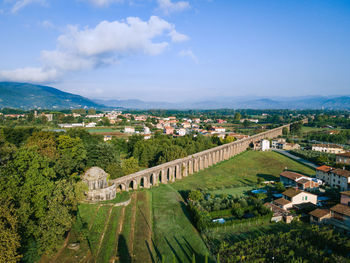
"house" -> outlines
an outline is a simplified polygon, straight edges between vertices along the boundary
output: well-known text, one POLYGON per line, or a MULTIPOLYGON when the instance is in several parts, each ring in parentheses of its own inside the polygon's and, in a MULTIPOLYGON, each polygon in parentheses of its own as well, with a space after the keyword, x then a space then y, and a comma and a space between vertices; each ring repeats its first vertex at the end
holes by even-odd
POLYGON ((345 153, 345 149, 344 151, 343 147, 333 144, 315 144, 313 145, 312 146, 312 150, 315 151, 323 152, 328 153, 335 153, 333 154, 345 153))
POLYGON ((341 169, 337 168, 339 169, 334 169, 329 172, 330 176, 331 176, 330 181, 330 185, 331 187, 335 187, 341 190, 342 191, 346 191, 349 189, 350 179, 350 171, 344 170, 345 169, 341 169))
POLYGON ((224 133, 225 132, 225 128, 221 127, 213 127, 212 129, 216 132, 220 133, 224 133))
POLYGON ((340 203, 345 205, 350 206, 350 191, 345 191, 340 193, 341 195, 340 203))
POLYGON ((286 139, 282 138, 276 138, 278 139, 273 139, 271 142, 271 147, 277 149, 282 149, 283 147, 283 143, 286 143, 286 139))
POLYGON ((316 178, 321 180, 325 183, 329 185, 330 185, 330 177, 329 173, 333 168, 329 166, 323 165, 321 166, 316 168, 316 178))
POLYGON ((92 122, 88 123, 85 127, 91 128, 89 127, 95 127, 96 125, 96 123, 95 122, 92 122))
POLYGON ((315 205, 316 205, 317 201, 317 195, 312 194, 308 192, 293 188, 290 188, 285 191, 282 194, 283 197, 273 201, 278 204, 279 204, 280 207, 284 209, 287 208, 287 209, 292 207, 295 205, 305 203, 311 203, 315 205), (290 202, 285 202, 288 201, 290 202))
POLYGON ((286 143, 288 142, 282 144, 282 149, 285 150, 289 151, 290 150, 295 150, 300 149, 300 145, 296 143, 286 143))
POLYGON ((336 163, 344 164, 349 165, 350 165, 350 152, 348 152, 344 153, 336 154, 336 163))
POLYGON ((126 126, 124 129, 124 133, 134 133, 135 132, 135 128, 134 127, 126 126))
POLYGON ((180 136, 185 136, 186 134, 186 129, 182 128, 180 128, 179 130, 178 128, 177 134, 180 136))
POLYGON ((168 126, 164 128, 164 133, 168 135, 174 134, 174 128, 169 126, 168 126))
POLYGON ((286 199, 282 197, 283 198, 279 198, 273 201, 274 204, 282 209, 287 210, 293 207, 293 205, 291 201, 287 200, 286 199))
POLYGON ((310 212, 309 211, 310 219, 310 223, 321 224, 323 224, 327 222, 327 219, 331 218, 331 214, 330 210, 326 209, 322 209, 318 208, 314 210, 310 212))
POLYGON ((347 231, 350 231, 350 207, 346 205, 342 204, 338 204, 330 208, 331 214, 332 219, 330 223, 335 226, 343 229, 347 231))
POLYGON ((280 182, 282 182, 284 186, 289 186, 296 187, 301 190, 313 191, 318 189, 320 183, 317 179, 313 178, 294 172, 289 171, 285 171, 280 174, 280 182))
POLYGON ((144 134, 150 134, 150 128, 146 126, 145 125, 143 130, 144 134))
POLYGON ((104 141, 107 141, 112 140, 112 136, 110 135, 104 135, 104 141))
POLYGON ((183 122, 182 125, 182 127, 186 129, 187 128, 191 128, 191 123, 187 122, 183 122))
POLYGON ((222 124, 223 123, 227 123, 227 121, 222 119, 217 119, 217 123, 222 124))
POLYGON ((335 168, 324 165, 317 168, 316 169, 316 178, 317 178, 323 181, 328 185, 332 187, 340 189, 342 191, 346 191, 349 189, 350 179, 350 171, 345 170, 343 169, 335 168))
POLYGON ((273 215, 271 219, 271 222, 277 222, 282 221, 282 218, 286 223, 290 223, 293 219, 294 218, 292 214, 288 211, 285 209, 283 209, 273 203, 271 203, 268 202, 264 204, 264 206, 270 209, 273 213, 273 215))
POLYGON ((270 144, 269 140, 268 140, 262 139, 264 140, 260 140, 256 142, 254 142, 254 150, 268 151, 270 148, 270 144))

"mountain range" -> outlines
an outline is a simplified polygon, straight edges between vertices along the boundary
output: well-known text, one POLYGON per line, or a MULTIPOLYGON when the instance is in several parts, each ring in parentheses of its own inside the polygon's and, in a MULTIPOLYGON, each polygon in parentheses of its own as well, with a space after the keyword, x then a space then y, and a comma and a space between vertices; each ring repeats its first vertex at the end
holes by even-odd
POLYGON ((221 109, 225 108, 234 109, 320 109, 346 110, 350 110, 350 96, 313 96, 291 97, 261 97, 255 96, 233 97, 219 97, 209 100, 174 103, 158 101, 144 101, 135 99, 123 100, 111 100, 89 99, 82 96, 64 92, 52 87, 26 83, 8 82, 0 82, 0 108, 8 107, 11 108, 32 109, 36 108, 47 109, 93 108, 102 109, 164 109, 221 109))
POLYGON ((82 108, 86 107, 91 108, 100 108, 104 106, 90 100, 82 96, 64 92, 53 87, 31 84, 27 83, 7 82, 0 82, 0 107, 2 108, 7 107, 11 108, 30 109, 38 108, 45 109, 59 109, 82 108))

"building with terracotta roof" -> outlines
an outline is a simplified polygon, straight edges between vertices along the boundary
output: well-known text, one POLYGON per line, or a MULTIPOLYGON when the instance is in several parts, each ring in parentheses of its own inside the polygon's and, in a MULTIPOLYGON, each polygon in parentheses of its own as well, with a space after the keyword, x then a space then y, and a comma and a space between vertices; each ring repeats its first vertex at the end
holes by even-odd
POLYGON ((282 197, 283 198, 279 198, 273 201, 274 204, 279 207, 285 210, 292 208, 293 206, 292 202, 287 200, 286 199, 282 197))
POLYGON ((284 185, 285 186, 290 186, 299 188, 301 190, 313 191, 318 189, 320 183, 317 179, 313 178, 294 172, 289 171, 285 171, 280 174, 280 180, 284 185))
POLYGON ((309 202, 316 205, 317 201, 317 195, 312 194, 308 192, 303 191, 295 188, 290 188, 288 189, 282 193, 284 199, 288 200, 289 201, 294 205, 303 203, 307 203, 309 202))
POLYGON ((323 152, 328 153, 335 153, 333 154, 345 153, 345 151, 342 147, 335 144, 313 144, 312 146, 312 150, 315 151, 323 152))
POLYGON ((333 218, 339 221, 340 221, 349 227, 350 230, 350 207, 346 205, 342 204, 338 204, 330 208, 332 217, 333 218))
POLYGON ((341 153, 336 155, 336 163, 344 164, 349 165, 350 165, 350 152, 345 152, 347 153, 341 153))
POLYGON ((310 217, 310 223, 323 224, 327 222, 327 219, 331 218, 331 212, 327 209, 323 209, 317 208, 309 213, 310 217))
POLYGON ((340 193, 341 195, 340 203, 345 205, 350 206, 350 191, 345 191, 340 193))
POLYGON ((317 168, 316 169, 316 178, 317 178, 323 181, 328 185, 332 187, 337 188, 342 191, 346 191, 350 189, 349 187, 350 183, 350 171, 345 170, 343 169, 335 168, 324 165, 317 168))

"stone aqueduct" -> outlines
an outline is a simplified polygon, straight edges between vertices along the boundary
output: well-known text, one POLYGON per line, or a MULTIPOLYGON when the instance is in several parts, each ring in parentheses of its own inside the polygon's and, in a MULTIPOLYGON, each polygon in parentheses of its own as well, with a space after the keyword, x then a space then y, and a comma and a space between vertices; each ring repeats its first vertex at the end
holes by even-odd
MULTIPOLYGON (((131 174, 112 180, 110 181, 115 184, 117 191, 129 191, 130 189, 134 190, 138 188, 149 188, 153 186, 156 186, 161 183, 165 184, 168 182, 173 182, 177 179, 181 179, 189 175, 209 167, 215 164, 228 159, 246 150, 252 142, 258 141, 262 139, 271 139, 282 135, 282 130, 286 127, 289 131, 290 127, 290 123, 249 137, 241 140, 236 141, 209 149, 180 159, 175 160, 131 174)), ((303 122, 304 123, 308 122, 306 118, 303 122)))

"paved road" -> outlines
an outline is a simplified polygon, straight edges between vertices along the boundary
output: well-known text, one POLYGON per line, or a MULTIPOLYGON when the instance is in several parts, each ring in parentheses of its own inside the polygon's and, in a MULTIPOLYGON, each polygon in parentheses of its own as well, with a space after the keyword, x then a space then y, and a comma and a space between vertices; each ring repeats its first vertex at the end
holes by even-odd
POLYGON ((273 151, 277 152, 286 156, 297 161, 306 165, 312 168, 316 168, 319 167, 319 166, 309 161, 294 155, 284 150, 277 149, 273 149, 273 151))

